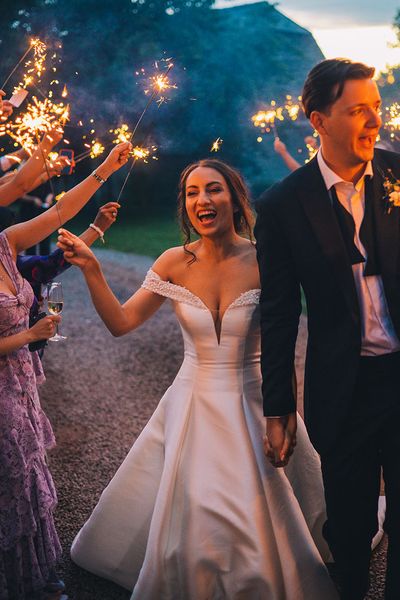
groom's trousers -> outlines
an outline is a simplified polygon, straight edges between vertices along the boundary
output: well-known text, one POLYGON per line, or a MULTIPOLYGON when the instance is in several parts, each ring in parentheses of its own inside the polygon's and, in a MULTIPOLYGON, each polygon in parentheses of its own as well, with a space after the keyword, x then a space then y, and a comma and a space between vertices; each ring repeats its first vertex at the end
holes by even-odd
POLYGON ((327 452, 321 455, 321 459, 327 509, 327 521, 324 528, 324 533, 334 557, 338 581, 341 591, 341 600, 362 600, 368 591, 368 575, 371 551, 371 541, 378 529, 377 514, 381 475, 383 469, 387 508, 384 528, 389 538, 385 600, 400 600, 400 352, 392 354, 374 357, 361 357, 352 404, 348 417, 337 443, 327 452))

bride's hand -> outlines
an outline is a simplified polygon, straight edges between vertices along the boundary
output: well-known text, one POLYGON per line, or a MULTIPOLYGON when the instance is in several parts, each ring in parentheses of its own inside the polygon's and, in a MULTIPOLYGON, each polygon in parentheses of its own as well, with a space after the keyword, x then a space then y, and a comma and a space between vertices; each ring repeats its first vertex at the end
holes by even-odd
POLYGON ((266 429, 266 435, 264 438, 264 452, 267 458, 274 467, 283 467, 287 465, 296 445, 297 417, 297 413, 291 413, 286 416, 267 418, 266 429))
POLYGON ((64 253, 64 258, 70 263, 78 267, 84 271, 89 268, 99 264, 96 257, 86 244, 81 239, 65 229, 62 228, 58 230, 59 235, 57 245, 64 253))

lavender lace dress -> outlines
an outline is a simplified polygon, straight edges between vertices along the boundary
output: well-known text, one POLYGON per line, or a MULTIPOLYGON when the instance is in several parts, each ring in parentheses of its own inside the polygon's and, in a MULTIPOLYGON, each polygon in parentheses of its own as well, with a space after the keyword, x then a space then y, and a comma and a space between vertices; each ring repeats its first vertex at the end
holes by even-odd
MULTIPOLYGON (((31 353, 25 346, 7 355, 0 355, 0 600, 19 600, 31 598, 45 585, 51 570, 60 557, 61 549, 52 516, 57 500, 53 481, 46 462, 46 450, 54 446, 55 440, 51 426, 40 405, 37 386, 45 380, 37 353, 31 353)), ((12 256, 6 236, 3 232, 0 236, 0 260, 10 276, 17 292, 16 296, 0 292, 0 336, 15 335, 28 327, 29 311, 34 295, 31 287, 19 274, 12 256)))

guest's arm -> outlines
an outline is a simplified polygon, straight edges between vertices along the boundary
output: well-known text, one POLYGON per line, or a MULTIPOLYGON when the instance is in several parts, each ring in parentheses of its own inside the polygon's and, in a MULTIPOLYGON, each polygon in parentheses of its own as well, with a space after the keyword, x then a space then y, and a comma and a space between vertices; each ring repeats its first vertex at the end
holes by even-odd
POLYGON ((4 172, 8 171, 11 168, 16 166, 24 160, 28 160, 30 156, 24 148, 21 148, 13 153, 9 153, 0 157, 0 169, 4 172))
MULTIPOLYGON (((74 217, 100 187, 102 183, 92 174, 65 194, 57 203, 40 215, 26 222, 15 225, 5 230, 10 244, 16 255, 25 249, 31 247, 45 238, 67 221, 74 217)), ((126 163, 131 146, 129 141, 116 146, 105 160, 96 170, 97 177, 106 180, 114 172, 126 163)))
POLYGON ((290 171, 294 171, 301 167, 299 162, 294 159, 288 151, 286 146, 278 137, 274 141, 274 148, 275 152, 279 154, 283 160, 290 171))
MULTIPOLYGON (((60 248, 48 255, 27 256, 17 255, 17 267, 22 277, 28 281, 31 285, 38 284, 46 284, 50 282, 57 276, 61 274, 73 265, 64 259, 63 252, 60 248)), ((115 202, 109 202, 100 208, 97 214, 93 224, 100 229, 104 233, 115 222, 120 205, 115 202)), ((89 226, 79 237, 87 246, 91 246, 99 237, 98 232, 89 226)))
POLYGON ((35 151, 26 163, 19 169, 14 178, 9 181, 0 188, 0 206, 7 206, 20 197, 32 190, 35 182, 42 172, 44 165, 44 161, 50 151, 62 138, 62 129, 55 127, 46 134, 38 145, 35 151))

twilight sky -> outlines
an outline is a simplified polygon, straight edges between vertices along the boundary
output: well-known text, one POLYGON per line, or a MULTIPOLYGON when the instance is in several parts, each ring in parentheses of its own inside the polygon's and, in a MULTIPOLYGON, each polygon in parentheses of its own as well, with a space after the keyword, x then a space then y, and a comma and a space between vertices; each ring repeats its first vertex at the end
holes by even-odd
MULTIPOLYGON (((395 16, 400 7, 400 0, 279 0, 276 8, 301 25, 312 31, 316 40, 327 58, 338 56, 348 57, 354 60, 360 60, 375 66, 379 70, 384 70, 386 65, 400 63, 400 49, 393 49, 388 47, 388 43, 396 40, 391 26, 395 16)), ((224 0, 217 0, 217 6, 229 6, 251 2, 255 0, 235 0, 231 3, 224 0)))

